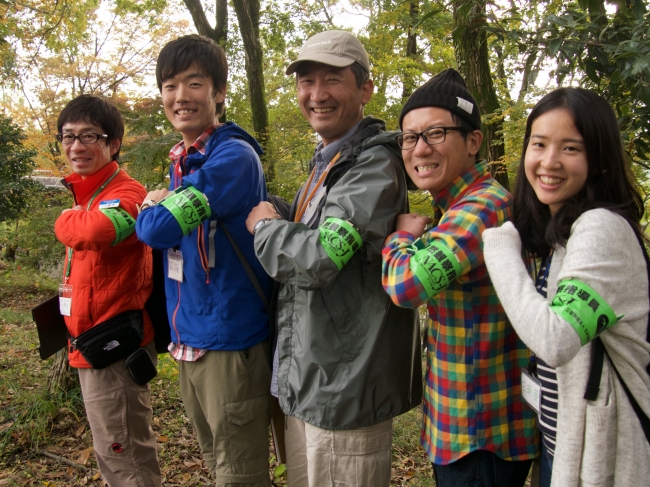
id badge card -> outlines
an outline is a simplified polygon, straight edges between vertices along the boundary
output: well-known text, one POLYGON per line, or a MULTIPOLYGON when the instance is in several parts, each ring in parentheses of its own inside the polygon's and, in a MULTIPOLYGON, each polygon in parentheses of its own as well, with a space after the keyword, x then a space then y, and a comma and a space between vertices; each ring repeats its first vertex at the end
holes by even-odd
POLYGON ((522 391, 522 395, 527 404, 539 415, 541 407, 541 385, 540 381, 526 370, 522 369, 521 379, 522 391))
POLYGON ((314 196, 308 203, 307 211, 306 210, 302 219, 302 223, 306 225, 311 227, 314 222, 317 210, 321 201, 326 195, 326 190, 324 186, 321 186, 320 188, 314 196))
POLYGON ((168 249, 167 253, 168 261, 168 277, 179 282, 183 282, 183 259, 181 251, 172 249, 168 249))
POLYGON ((71 316, 72 287, 72 285, 66 284, 59 284, 59 306, 60 314, 64 316, 71 316))
POLYGON ((120 201, 119 199, 114 199, 112 200, 105 200, 100 202, 99 209, 104 209, 115 208, 119 207, 120 201))

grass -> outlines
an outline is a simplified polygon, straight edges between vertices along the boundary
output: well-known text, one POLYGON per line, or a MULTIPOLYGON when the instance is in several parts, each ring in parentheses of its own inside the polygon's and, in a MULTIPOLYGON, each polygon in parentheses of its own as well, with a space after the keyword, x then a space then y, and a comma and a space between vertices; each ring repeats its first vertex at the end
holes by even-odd
POLYGON ((12 323, 18 325, 29 323, 31 320, 31 313, 27 311, 17 311, 9 309, 0 309, 0 322, 12 323))
MULTIPOLYGON (((56 293, 57 281, 14 266, 0 271, 0 329, 3 339, 0 343, 0 486, 42 485, 49 487, 85 485, 98 487, 104 485, 92 453, 92 437, 86 419, 79 387, 68 393, 47 394, 48 372, 55 358, 40 361, 36 329, 29 309, 56 293)), ((182 406, 176 362, 168 355, 159 355, 158 374, 151 383, 151 403, 154 411, 152 425, 158 440, 159 456, 165 487, 210 485, 192 428, 182 406)), ((433 486, 431 468, 424 452, 419 446, 420 407, 394 420, 392 486, 433 486)), ((270 448, 269 469, 275 486, 286 486, 286 473, 283 465, 278 465, 270 448)))

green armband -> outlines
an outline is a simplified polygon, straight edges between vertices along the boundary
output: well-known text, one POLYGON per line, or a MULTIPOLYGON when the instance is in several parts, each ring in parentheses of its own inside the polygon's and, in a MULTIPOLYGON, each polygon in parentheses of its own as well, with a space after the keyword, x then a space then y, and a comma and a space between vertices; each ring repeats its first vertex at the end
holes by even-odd
POLYGON ((444 242, 438 240, 434 242, 426 248, 422 250, 418 250, 410 259, 410 268, 414 275, 419 279, 427 293, 428 297, 433 297, 448 287, 451 282, 461 275, 462 268, 455 254, 446 246, 444 242))
POLYGON ((574 279, 564 279, 560 283, 556 294, 550 306, 551 310, 571 325, 578 334, 583 346, 598 335, 616 323, 623 315, 617 316, 607 302, 593 289, 581 281, 574 279))
POLYGON ((339 271, 351 259, 354 254, 362 245, 362 240, 358 230, 350 223, 344 220, 337 218, 327 218, 325 222, 319 227, 320 237, 319 241, 328 255, 336 265, 339 271))
POLYGON ((179 224, 184 235, 189 235, 190 232, 211 216, 211 210, 204 195, 192 186, 185 188, 177 188, 173 193, 162 200, 160 204, 170 211, 179 224))
POLYGON ((113 225, 116 235, 115 239, 111 246, 114 246, 118 244, 135 232, 135 227, 136 223, 134 218, 127 212, 123 208, 116 207, 112 208, 99 209, 101 212, 109 218, 113 225))

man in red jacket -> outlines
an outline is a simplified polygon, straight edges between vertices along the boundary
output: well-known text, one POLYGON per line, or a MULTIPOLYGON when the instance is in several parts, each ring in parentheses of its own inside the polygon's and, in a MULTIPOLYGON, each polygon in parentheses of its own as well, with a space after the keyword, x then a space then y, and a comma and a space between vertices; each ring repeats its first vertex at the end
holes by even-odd
POLYGON ((82 95, 69 102, 58 117, 56 137, 73 172, 63 181, 74 197, 74 208, 65 210, 55 223, 55 235, 66 247, 63 281, 60 287, 60 309, 65 318, 70 338, 69 363, 78 370, 85 406, 93 437, 93 445, 102 476, 110 487, 161 487, 161 473, 157 458, 156 439, 150 424, 152 414, 149 385, 137 385, 126 368, 122 358, 103 368, 94 368, 76 346, 74 339, 83 333, 110 320, 118 322, 135 311, 136 335, 134 346, 144 347, 155 365, 157 358, 153 341, 154 332, 149 317, 143 309, 152 288, 152 269, 151 250, 137 239, 134 233, 137 205, 146 195, 145 188, 119 168, 117 161, 124 129, 120 113, 111 103, 99 97, 82 95))

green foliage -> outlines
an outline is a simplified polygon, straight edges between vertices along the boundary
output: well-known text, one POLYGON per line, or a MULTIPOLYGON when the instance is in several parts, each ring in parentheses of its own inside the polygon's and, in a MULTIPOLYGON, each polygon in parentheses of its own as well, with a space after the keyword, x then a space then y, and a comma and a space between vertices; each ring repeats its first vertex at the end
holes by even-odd
POLYGON ((28 177, 34 167, 33 158, 37 152, 25 148, 22 143, 25 138, 23 131, 8 118, 0 113, 0 222, 16 218, 24 211, 28 192, 36 184, 28 177))
MULTIPOLYGON (((59 280, 51 277, 49 275, 15 264, 9 263, 6 268, 0 270, 0 303, 13 311, 15 309, 12 305, 13 300, 8 297, 12 294, 22 295, 22 297, 36 300, 31 304, 38 304, 43 300, 39 293, 48 297, 57 292, 58 288, 59 280)), ((14 312, 22 318, 15 321, 17 323, 23 323, 31 321, 31 310, 14 312)), ((14 322, 6 317, 9 315, 0 316, 0 321, 4 319, 9 322, 14 322)), ((7 308, 3 309, 7 313, 7 308)))
POLYGON ((511 171, 515 168, 521 149, 521 136, 528 108, 552 87, 551 83, 542 89, 532 87, 538 76, 546 71, 559 86, 579 84, 600 94, 614 107, 628 153, 633 161, 645 168, 649 168, 650 142, 650 56, 650 18, 647 14, 647 1, 616 2, 616 12, 605 10, 605 2, 598 0, 582 0, 571 2, 544 0, 537 2, 512 2, 502 5, 492 4, 492 8, 481 22, 488 33, 493 62, 503 80, 496 80, 502 103, 502 111, 493 115, 503 117, 506 148, 505 163, 511 171), (517 78, 521 83, 518 100, 510 99, 510 93, 517 78))
POLYGON ((179 133, 175 132, 165 115, 160 97, 135 100, 129 107, 121 106, 121 110, 125 124, 128 128, 128 133, 123 142, 123 146, 120 153, 120 158, 127 168, 130 175, 149 188, 166 186, 166 178, 170 164, 169 151, 180 139, 179 133))
POLYGON ((452 28, 452 16, 435 2, 414 2, 420 6, 412 17, 408 2, 400 1, 375 2, 367 1, 354 2, 371 10, 369 22, 365 33, 359 36, 370 57, 372 69, 372 77, 375 83, 375 92, 370 102, 366 107, 366 112, 384 120, 389 130, 398 129, 398 120, 402 105, 411 92, 432 76, 450 66, 455 66, 453 49, 447 38, 452 28), (416 54, 407 56, 407 34, 410 30, 416 36, 418 48, 416 54))
POLYGON ((11 52, 3 59, 13 61, 8 64, 3 64, 4 74, 10 79, 24 74, 22 63, 15 63, 17 51, 29 51, 37 53, 44 48, 56 51, 68 47, 76 46, 84 37, 89 27, 96 19, 95 12, 99 6, 100 0, 63 0, 55 2, 44 0, 26 0, 21 2, 9 1, 0 3, 0 15, 3 19, 4 29, 0 30, 0 35, 11 44, 11 52))
POLYGON ((41 270, 50 268, 62 262, 64 258, 64 247, 56 238, 53 230, 55 222, 62 210, 71 206, 71 195, 67 192, 45 188, 40 186, 30 191, 27 201, 27 210, 20 219, 0 225, 0 243, 15 250, 17 263, 35 270, 41 270))
MULTIPOLYGON (((195 31, 192 24, 161 23, 186 5, 168 0, 95 0, 51 2, 28 0, 20 3, 0 1, 0 63, 18 82, 17 73, 29 73, 42 84, 37 100, 28 100, 18 109, 26 114, 19 119, 22 126, 31 125, 30 146, 43 149, 57 165, 59 154, 45 143, 56 115, 67 98, 80 91, 109 94, 119 105, 128 129, 121 153, 126 170, 149 188, 167 185, 168 149, 180 139, 165 116, 150 73, 157 52, 169 37, 195 31), (122 49, 114 56, 98 48, 108 36, 101 32, 112 22, 111 30, 137 50, 122 49), (105 63, 103 59, 139 59, 138 63, 105 63), (129 92, 123 80, 130 79, 141 88, 129 92), (142 95, 145 79, 154 92, 142 95), (31 133, 41 131, 40 140, 31 133), (37 70, 29 72, 26 63, 37 70), (136 30, 140 36, 129 37, 136 30), (30 102, 36 107, 31 113, 30 102)), ((536 88, 539 76, 550 72, 556 84, 581 84, 604 95, 616 109, 628 151, 641 168, 650 168, 650 112, 650 45, 647 38, 650 26, 646 0, 616 1, 617 12, 603 10, 605 3, 599 0, 554 0, 497 2, 476 0, 459 4, 460 13, 471 19, 471 26, 486 30, 492 76, 501 107, 484 118, 484 123, 501 122, 505 153, 502 161, 512 181, 521 153, 523 129, 528 110, 554 83, 536 88)), ((401 107, 409 93, 442 69, 456 66, 453 39, 461 33, 453 30, 452 3, 439 0, 351 0, 344 6, 337 1, 299 2, 288 0, 268 0, 261 2, 259 36, 264 56, 264 74, 269 126, 264 163, 271 192, 290 200, 309 174, 309 162, 318 139, 300 113, 296 100, 294 77, 283 74, 289 61, 295 58, 307 37, 326 29, 341 28, 334 12, 345 10, 368 18, 367 27, 353 29, 370 55, 375 92, 364 112, 385 120, 389 129, 396 129, 401 107)), ((230 65, 226 116, 252 133, 252 119, 243 45, 236 14, 230 4, 225 47, 230 65)), ((414 205, 426 211, 429 201, 416 195, 414 205)), ((203 3, 208 16, 215 15, 214 0, 203 3)), ((640 169, 636 172, 643 180, 646 174, 640 169)), ((22 230, 27 223, 21 219, 18 228, 22 230)))
POLYGON ((148 13, 154 13, 158 14, 163 12, 167 4, 167 0, 115 0, 116 8, 117 12, 126 12, 135 13, 140 15, 144 15, 148 13))
POLYGON ((425 215, 433 217, 432 196, 426 191, 416 190, 418 191, 409 191, 409 207, 410 213, 417 213, 421 215, 425 215))
POLYGON ((596 91, 609 101, 616 111, 629 154, 638 162, 643 163, 647 168, 650 155, 650 79, 650 19, 647 15, 646 1, 634 0, 621 5, 615 15, 608 15, 597 2, 583 0, 576 3, 569 4, 557 15, 549 15, 546 19, 541 34, 544 41, 546 54, 556 61, 555 77, 560 85, 567 78, 577 78, 584 86, 596 91))

